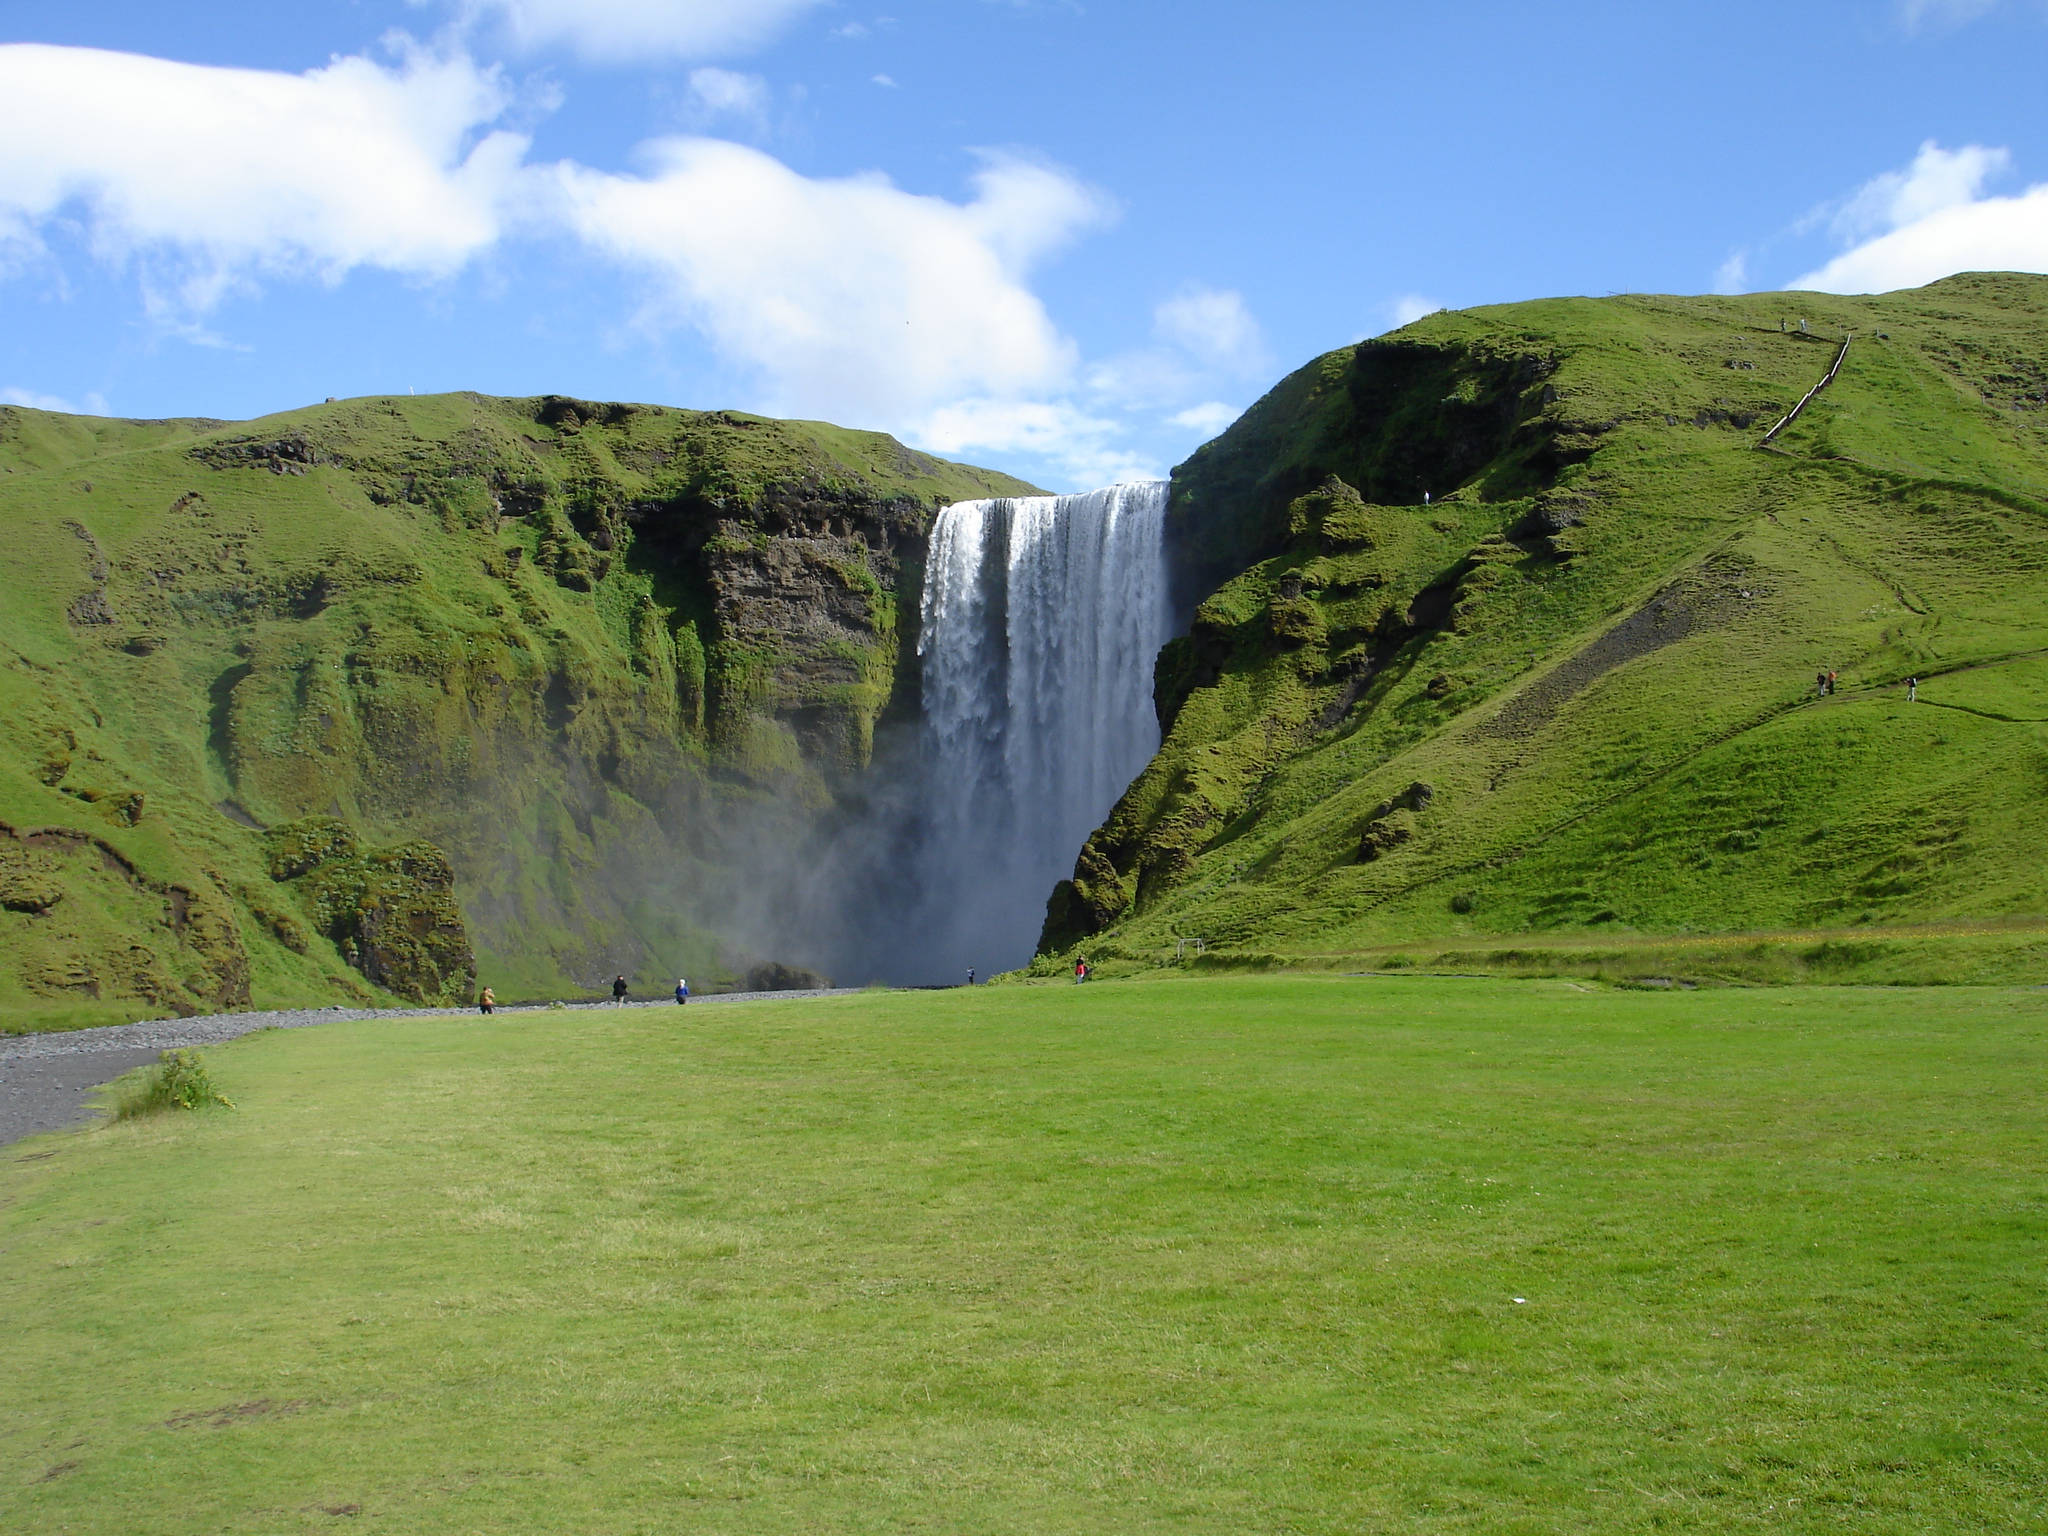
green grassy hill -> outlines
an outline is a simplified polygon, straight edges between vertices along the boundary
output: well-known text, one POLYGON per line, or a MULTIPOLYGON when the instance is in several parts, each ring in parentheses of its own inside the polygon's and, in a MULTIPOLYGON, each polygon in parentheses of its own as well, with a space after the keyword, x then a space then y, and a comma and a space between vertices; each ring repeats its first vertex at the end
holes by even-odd
POLYGON ((342 401, 250 422, 121 422, 0 407, 0 518, 11 557, 0 573, 0 1023, 33 1028, 202 1009, 469 995, 473 950, 502 995, 573 990, 626 970, 648 988, 728 961, 705 928, 737 832, 776 806, 823 812, 868 763, 876 723, 893 700, 930 516, 945 501, 1030 487, 909 451, 886 436, 736 414, 467 395, 342 401))
POLYGON ((1390 963, 1598 963, 1635 953, 1651 968, 1838 970, 1954 978, 2048 972, 2048 278, 1980 273, 1874 299, 1802 294, 1554 300, 1443 314, 1310 363, 1176 472, 1172 517, 1194 625, 1161 659, 1157 689, 1168 740, 1053 897, 1040 966, 1050 970, 1078 948, 1113 965, 1154 965, 1201 939, 1210 965, 1379 954, 1390 963), (1840 376, 1769 448, 1764 432, 1821 378, 1853 332, 1840 376), (1783 931, 1785 943, 1703 944, 1686 936, 1783 931), (1816 671, 1839 671, 1838 692, 1816 698, 1816 671))

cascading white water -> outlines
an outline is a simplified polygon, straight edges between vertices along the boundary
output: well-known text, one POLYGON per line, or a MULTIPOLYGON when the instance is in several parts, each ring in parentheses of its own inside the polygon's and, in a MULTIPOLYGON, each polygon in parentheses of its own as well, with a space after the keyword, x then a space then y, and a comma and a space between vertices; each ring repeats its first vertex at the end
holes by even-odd
POLYGON ((936 979, 952 979, 972 966, 983 974, 1023 964, 1035 947, 1051 887, 1070 874, 1081 845, 1156 750, 1159 738, 1152 701, 1153 662, 1171 629, 1162 535, 1168 483, 1150 481, 1074 495, 960 502, 941 511, 931 539, 922 604, 923 721, 919 947, 936 979))

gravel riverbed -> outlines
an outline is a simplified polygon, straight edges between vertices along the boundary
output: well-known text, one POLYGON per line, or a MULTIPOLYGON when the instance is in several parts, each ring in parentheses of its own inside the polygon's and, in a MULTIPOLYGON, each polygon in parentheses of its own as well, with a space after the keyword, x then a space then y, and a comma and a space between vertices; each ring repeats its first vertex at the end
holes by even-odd
MULTIPOLYGON (((477 1016, 476 1008, 355 1009, 334 1007, 222 1014, 155 1020, 77 1030, 0 1036, 0 1145, 89 1122, 93 1117, 92 1092, 138 1066, 154 1061, 161 1050, 219 1044, 266 1028, 300 1028, 382 1018, 477 1016)), ((717 993, 692 998, 689 1007, 849 995, 864 989, 837 988, 820 990, 717 993)), ((500 1005, 499 1015, 626 1008, 678 1008, 672 998, 649 1001, 500 1005)))

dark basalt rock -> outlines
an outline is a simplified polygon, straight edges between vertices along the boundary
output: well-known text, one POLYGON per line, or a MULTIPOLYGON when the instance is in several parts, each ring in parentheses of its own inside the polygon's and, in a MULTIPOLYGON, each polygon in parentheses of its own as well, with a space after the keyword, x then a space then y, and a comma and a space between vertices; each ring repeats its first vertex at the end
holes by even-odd
POLYGON ((1412 839, 1417 831, 1417 818, 1429 809, 1434 797, 1433 786, 1418 780, 1406 790, 1375 807, 1361 833, 1359 855, 1361 862, 1372 862, 1412 839))
POLYGON ((830 978, 805 968, 788 965, 778 962, 765 962, 751 967, 745 978, 745 991, 760 992, 828 989, 831 985, 830 978))

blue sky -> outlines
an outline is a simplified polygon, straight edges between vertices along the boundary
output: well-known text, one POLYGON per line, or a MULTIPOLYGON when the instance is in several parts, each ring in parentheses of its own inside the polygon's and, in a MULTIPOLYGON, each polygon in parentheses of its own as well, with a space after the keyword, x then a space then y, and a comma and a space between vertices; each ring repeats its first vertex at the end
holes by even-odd
POLYGON ((2041 0, 1806 0, 1799 4, 1268 3, 1128 0, 297 0, 292 4, 0 0, 0 399, 133 416, 251 416, 335 395, 470 389, 749 408, 867 426, 1065 489, 1168 468, 1294 365, 1429 310, 1573 292, 1897 288, 1975 266, 2048 270, 2048 5, 2041 0))

